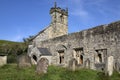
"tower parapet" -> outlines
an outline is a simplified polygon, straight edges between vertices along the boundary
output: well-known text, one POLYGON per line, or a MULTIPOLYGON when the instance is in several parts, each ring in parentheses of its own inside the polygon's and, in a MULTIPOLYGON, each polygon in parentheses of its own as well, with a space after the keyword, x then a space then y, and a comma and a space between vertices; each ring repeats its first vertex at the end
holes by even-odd
POLYGON ((68 10, 66 9, 67 10, 63 9, 62 9, 59 7, 52 7, 50 11, 50 14, 54 13, 52 12, 57 12, 62 14, 68 16, 68 10))
POLYGON ((50 27, 51 25, 52 29, 51 31, 53 32, 50 32, 51 34, 52 39, 54 37, 63 36, 61 35, 66 35, 68 32, 68 9, 66 9, 66 10, 59 7, 58 8, 56 3, 55 1, 54 7, 53 7, 50 9, 51 21, 50 27), (53 34, 52 35, 52 33, 53 33, 53 34))
POLYGON ((56 2, 55 3, 54 8, 53 6, 50 10, 50 14, 54 13, 52 12, 57 12, 62 14, 68 16, 68 9, 63 9, 59 7, 57 7, 56 2))

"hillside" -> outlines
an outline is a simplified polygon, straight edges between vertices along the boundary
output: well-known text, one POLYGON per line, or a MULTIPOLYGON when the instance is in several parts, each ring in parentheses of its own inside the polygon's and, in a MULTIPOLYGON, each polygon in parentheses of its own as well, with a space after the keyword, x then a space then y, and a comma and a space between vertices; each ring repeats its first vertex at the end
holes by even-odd
POLYGON ((7 44, 13 44, 17 43, 17 44, 22 42, 16 42, 4 40, 0 40, 0 45, 7 44))
POLYGON ((27 52, 27 44, 26 44, 22 42, 17 42, 2 40, 0 40, 0 55, 8 55, 8 64, 9 62, 13 62, 17 61, 15 60, 16 56, 27 52))

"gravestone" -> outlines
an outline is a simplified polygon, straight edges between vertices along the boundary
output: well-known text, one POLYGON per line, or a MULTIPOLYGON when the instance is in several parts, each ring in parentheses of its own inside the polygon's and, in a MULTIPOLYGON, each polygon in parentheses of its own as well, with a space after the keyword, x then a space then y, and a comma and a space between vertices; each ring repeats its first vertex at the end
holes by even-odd
POLYGON ((75 71, 77 68, 77 60, 74 58, 70 60, 69 63, 69 69, 73 71, 75 71))
POLYGON ((31 67, 31 60, 29 56, 27 55, 19 55, 17 58, 17 64, 19 68, 31 67))
POLYGON ((7 55, 0 55, 0 66, 2 66, 6 64, 7 64, 7 55))
POLYGON ((115 63, 115 70, 120 73, 120 59, 119 57, 115 63))
POLYGON ((37 63, 37 65, 36 70, 37 74, 47 73, 47 70, 49 63, 48 59, 44 58, 41 58, 37 63))
POLYGON ((90 68, 90 60, 88 58, 85 62, 85 68, 90 68))
POLYGON ((107 66, 106 64, 107 73, 110 77, 113 73, 114 60, 113 56, 109 56, 107 60, 107 66))

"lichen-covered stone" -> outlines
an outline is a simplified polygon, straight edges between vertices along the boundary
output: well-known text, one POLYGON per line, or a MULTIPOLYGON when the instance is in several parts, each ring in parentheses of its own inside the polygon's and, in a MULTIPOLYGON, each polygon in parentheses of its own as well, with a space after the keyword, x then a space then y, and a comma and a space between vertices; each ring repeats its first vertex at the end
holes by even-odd
POLYGON ((17 64, 19 68, 31 67, 31 61, 29 56, 25 55, 19 55, 17 58, 17 64))
POLYGON ((44 58, 41 58, 37 63, 37 65, 36 70, 37 74, 47 73, 47 70, 49 62, 48 59, 44 58))

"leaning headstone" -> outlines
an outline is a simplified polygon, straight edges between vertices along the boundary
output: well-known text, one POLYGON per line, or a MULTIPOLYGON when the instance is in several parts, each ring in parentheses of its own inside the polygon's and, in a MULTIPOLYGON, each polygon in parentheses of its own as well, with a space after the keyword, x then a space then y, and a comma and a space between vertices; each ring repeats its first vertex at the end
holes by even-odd
POLYGON ((17 64, 19 68, 31 67, 31 60, 29 56, 27 55, 19 55, 17 58, 17 64))
POLYGON ((48 59, 44 58, 41 58, 37 63, 37 65, 36 70, 37 74, 47 73, 47 71, 49 63, 48 59))
POLYGON ((110 77, 113 73, 114 60, 113 56, 109 56, 107 60, 107 67, 106 65, 107 69, 107 73, 110 77))
POLYGON ((74 58, 70 60, 69 63, 69 69, 73 71, 75 71, 77 68, 77 60, 74 58))

